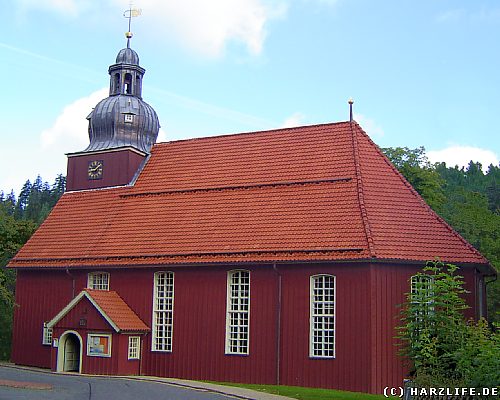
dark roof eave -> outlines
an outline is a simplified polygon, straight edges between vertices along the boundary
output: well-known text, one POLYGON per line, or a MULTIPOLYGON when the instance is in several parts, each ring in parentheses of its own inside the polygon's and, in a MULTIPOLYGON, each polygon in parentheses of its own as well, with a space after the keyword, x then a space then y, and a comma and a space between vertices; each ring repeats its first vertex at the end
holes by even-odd
MULTIPOLYGON (((114 263, 86 264, 75 264, 67 266, 32 265, 18 266, 8 264, 8 268, 27 270, 36 269, 52 270, 71 269, 87 269, 106 268, 110 269, 158 267, 162 267, 166 266, 180 268, 178 267, 203 266, 225 266, 237 264, 254 265, 287 265, 327 263, 332 264, 388 264, 411 265, 418 265, 423 266, 427 262, 432 260, 399 259, 395 258, 365 258, 335 259, 316 259, 302 260, 298 259, 294 260, 274 260, 270 259, 266 260, 259 260, 237 261, 233 260, 208 262, 210 261, 191 262, 149 263, 126 265, 114 263)), ((490 263, 466 262, 459 262, 443 260, 443 262, 456 265, 460 267, 473 267, 477 269, 486 276, 497 276, 498 272, 490 263)))

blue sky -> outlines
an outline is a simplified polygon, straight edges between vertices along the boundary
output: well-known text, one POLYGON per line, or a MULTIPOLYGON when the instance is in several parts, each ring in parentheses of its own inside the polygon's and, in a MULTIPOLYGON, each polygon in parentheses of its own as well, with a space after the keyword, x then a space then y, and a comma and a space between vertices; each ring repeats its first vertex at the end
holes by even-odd
MULTIPOLYGON (((497 119, 500 113, 500 1, 436 0, 169 0, 135 0, 134 6, 142 9, 142 15, 132 21, 132 47, 139 53, 141 64, 146 70, 143 98, 156 109, 162 126, 161 141, 347 120, 349 97, 354 99, 355 117, 379 146, 425 146, 431 160, 463 165, 471 158, 484 164, 498 163, 500 152, 500 128, 497 119)), ((130 2, 119 0, 6 0, 0 31, 0 67, 3 95, 0 100, 2 123, 0 155, 0 190, 18 192, 25 179, 33 180, 39 172, 43 179, 52 182, 57 173, 66 173, 66 152, 83 150, 88 142, 86 116, 100 99, 107 96, 108 78, 107 69, 126 42, 127 21, 122 14, 130 2)))

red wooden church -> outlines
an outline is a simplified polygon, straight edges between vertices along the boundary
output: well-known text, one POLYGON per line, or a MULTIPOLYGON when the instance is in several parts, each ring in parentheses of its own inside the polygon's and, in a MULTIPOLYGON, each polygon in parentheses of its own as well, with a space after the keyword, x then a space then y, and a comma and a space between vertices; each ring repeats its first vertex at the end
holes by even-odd
POLYGON ((378 393, 386 386, 399 386, 406 375, 394 343, 397 310, 410 288, 410 279, 426 262, 436 258, 459 265, 466 280, 471 317, 485 315, 484 277, 495 273, 486 259, 430 209, 355 121, 238 134, 154 144, 160 127, 155 111, 141 99, 143 70, 136 52, 127 45, 110 68, 110 96, 99 103, 88 117, 90 144, 84 151, 68 155, 67 190, 41 227, 8 265, 18 270, 12 360, 18 364, 95 374, 140 374, 204 380, 311 386, 378 393))

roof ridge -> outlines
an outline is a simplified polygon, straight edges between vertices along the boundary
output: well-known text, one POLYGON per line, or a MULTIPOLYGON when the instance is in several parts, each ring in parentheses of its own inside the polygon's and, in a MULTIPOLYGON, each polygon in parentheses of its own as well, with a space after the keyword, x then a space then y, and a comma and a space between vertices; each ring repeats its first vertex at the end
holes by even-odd
POLYGON ((100 260, 125 259, 140 259, 186 257, 212 255, 236 255, 274 253, 276 254, 281 253, 326 253, 349 252, 360 252, 364 249, 360 247, 345 247, 343 248, 327 248, 305 249, 274 249, 252 250, 224 251, 195 252, 183 253, 159 254, 124 255, 104 256, 74 257, 40 258, 31 258, 25 257, 17 258, 14 262, 44 261, 48 262, 53 261, 77 261, 100 260))
POLYGON ((363 225, 367 241, 369 254, 372 258, 376 258, 375 247, 371 230, 364 200, 363 182, 362 180, 360 163, 359 150, 357 136, 356 132, 354 131, 352 123, 350 123, 350 128, 352 137, 353 149, 354 160, 356 176, 357 191, 358 197, 358 202, 360 209, 363 225))
POLYGON ((490 264, 489 260, 488 260, 473 246, 464 238, 435 211, 429 206, 423 198, 416 190, 408 181, 404 176, 392 163, 388 158, 366 133, 357 122, 353 121, 357 126, 361 132, 367 139, 371 146, 374 147, 377 152, 396 175, 401 179, 404 184, 424 207, 429 214, 435 218, 446 227, 447 230, 449 231, 465 244, 474 254, 484 259, 490 264))
POLYGON ((210 187, 204 187, 180 189, 175 189, 159 191, 151 191, 130 193, 126 193, 118 195, 121 198, 145 196, 161 195, 200 192, 219 191, 230 190, 249 189, 260 188, 286 186, 317 184, 326 183, 349 182, 352 178, 350 177, 342 177, 338 178, 296 181, 282 181, 267 183, 260 183, 236 185, 230 185, 210 187))
POLYGON ((306 128, 321 127, 346 124, 350 121, 339 121, 337 122, 333 122, 323 123, 308 125, 303 125, 290 127, 280 128, 267 129, 258 131, 250 131, 234 133, 229 133, 211 136, 198 137, 175 140, 164 142, 157 143, 152 146, 154 147, 163 147, 167 145, 176 143, 207 140, 221 138, 236 136, 241 136, 261 134, 266 133, 292 131, 306 128))

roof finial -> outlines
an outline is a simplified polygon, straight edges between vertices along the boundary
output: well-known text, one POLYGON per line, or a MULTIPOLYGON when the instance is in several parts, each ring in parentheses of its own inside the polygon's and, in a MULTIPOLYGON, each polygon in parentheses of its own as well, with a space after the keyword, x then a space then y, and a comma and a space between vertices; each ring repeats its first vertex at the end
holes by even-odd
POLYGON ((349 98, 348 102, 350 110, 350 121, 352 124, 353 120, 353 106, 354 100, 351 98, 349 98))
POLYGON ((137 17, 141 15, 143 10, 139 9, 132 9, 132 3, 130 3, 129 8, 129 9, 124 12, 123 15, 126 18, 128 18, 128 30, 125 34, 125 35, 127 39, 127 48, 130 48, 130 39, 131 39, 133 35, 131 31, 131 20, 133 17, 137 17))

